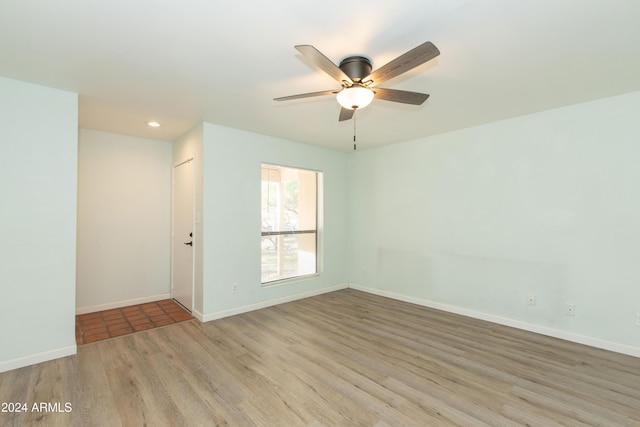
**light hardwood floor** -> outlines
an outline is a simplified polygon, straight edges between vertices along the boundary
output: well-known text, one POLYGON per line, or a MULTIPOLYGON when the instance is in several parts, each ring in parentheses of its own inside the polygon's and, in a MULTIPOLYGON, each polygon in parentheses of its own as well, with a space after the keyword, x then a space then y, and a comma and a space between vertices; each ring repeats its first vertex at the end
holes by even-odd
POLYGON ((70 413, 44 412, 0 413, 0 425, 103 426, 207 426, 214 425, 321 426, 361 426, 516 425, 547 426, 565 425, 640 426, 640 363, 639 359, 351 290, 344 290, 202 324, 195 320, 80 347, 77 355, 0 374, 0 402, 56 403, 73 405, 70 413))

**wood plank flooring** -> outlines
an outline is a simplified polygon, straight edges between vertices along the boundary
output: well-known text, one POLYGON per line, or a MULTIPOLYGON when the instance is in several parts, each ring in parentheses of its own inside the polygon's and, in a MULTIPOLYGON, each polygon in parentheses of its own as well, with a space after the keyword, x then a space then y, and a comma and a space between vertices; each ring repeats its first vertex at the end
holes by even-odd
POLYGON ((0 426, 208 426, 213 425, 258 426, 509 426, 513 425, 550 426, 566 425, 640 426, 640 359, 367 294, 348 289, 202 324, 195 320, 82 346, 77 355, 0 374, 0 402, 25 402, 30 410, 20 413, 0 413, 0 426), (58 403, 59 411, 32 411, 33 403, 58 403), (71 412, 64 412, 66 402, 71 405, 71 412))

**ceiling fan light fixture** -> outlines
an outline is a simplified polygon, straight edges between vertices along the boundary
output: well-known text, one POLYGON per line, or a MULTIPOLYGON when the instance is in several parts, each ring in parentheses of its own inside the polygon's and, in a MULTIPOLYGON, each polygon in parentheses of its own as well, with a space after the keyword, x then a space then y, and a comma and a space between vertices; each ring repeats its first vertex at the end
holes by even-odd
POLYGON ((343 108, 356 110, 363 108, 370 104, 374 97, 374 92, 370 89, 360 86, 352 86, 341 90, 337 95, 337 100, 343 108))

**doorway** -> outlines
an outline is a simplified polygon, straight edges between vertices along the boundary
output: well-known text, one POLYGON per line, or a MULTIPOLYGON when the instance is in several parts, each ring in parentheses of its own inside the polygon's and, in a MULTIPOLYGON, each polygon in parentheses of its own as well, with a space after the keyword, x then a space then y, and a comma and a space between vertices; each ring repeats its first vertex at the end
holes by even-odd
POLYGON ((173 170, 172 243, 172 298, 192 313, 193 307, 194 261, 195 232, 194 228, 195 196, 194 176, 195 171, 193 157, 174 166, 173 170))

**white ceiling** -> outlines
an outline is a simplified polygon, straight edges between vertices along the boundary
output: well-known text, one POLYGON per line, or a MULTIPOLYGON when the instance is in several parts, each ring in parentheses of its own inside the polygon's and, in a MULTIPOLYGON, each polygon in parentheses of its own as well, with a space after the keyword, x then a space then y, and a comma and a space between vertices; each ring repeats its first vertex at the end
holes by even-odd
POLYGON ((353 121, 338 123, 339 106, 332 96, 277 103, 273 97, 338 88, 335 82, 320 71, 311 69, 293 45, 310 43, 335 62, 350 54, 364 54, 373 60, 374 69, 423 42, 431 41, 442 51, 439 57, 380 86, 428 93, 432 96, 420 107, 377 100, 357 114, 358 149, 388 144, 640 89, 640 0, 371 0, 367 2, 279 0, 275 1, 165 0, 1 0, 0 5, 0 76, 80 93, 80 127, 172 141, 202 121, 347 151, 352 147, 353 121), (149 128, 146 123, 153 118, 163 125, 157 129, 149 128))

